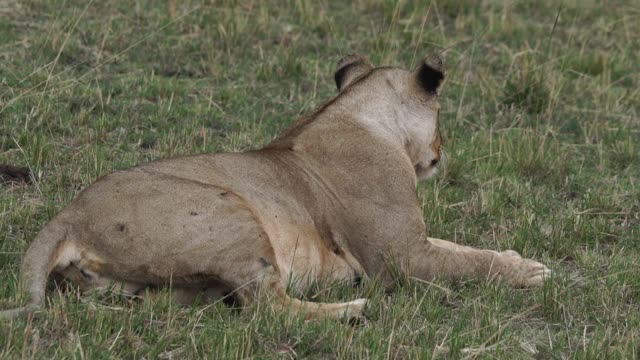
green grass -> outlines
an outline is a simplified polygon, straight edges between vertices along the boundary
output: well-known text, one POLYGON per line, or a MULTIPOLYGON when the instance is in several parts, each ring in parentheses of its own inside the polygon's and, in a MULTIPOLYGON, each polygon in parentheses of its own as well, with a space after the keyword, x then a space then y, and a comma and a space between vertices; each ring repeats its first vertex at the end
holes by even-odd
POLYGON ((413 67, 421 56, 431 50, 444 50, 448 77, 443 91, 441 120, 449 166, 437 178, 418 186, 429 235, 469 245, 500 250, 513 249, 546 263, 555 271, 555 278, 541 290, 514 290, 504 285, 473 282, 406 283, 387 296, 376 282, 357 288, 325 284, 304 296, 313 300, 332 301, 370 297, 367 319, 356 326, 333 321, 309 321, 273 312, 265 301, 241 313, 223 306, 180 308, 164 298, 130 303, 117 296, 81 298, 74 294, 51 293, 45 316, 0 324, 0 358, 420 358, 578 358, 637 358, 640 350, 640 83, 640 7, 631 0, 602 4, 597 1, 398 1, 180 1, 9 1, 0 2, 0 162, 31 167, 36 177, 33 186, 0 186, 0 307, 15 306, 19 260, 38 230, 83 188, 112 170, 178 154, 254 149, 270 141, 294 119, 311 111, 334 94, 333 69, 340 55, 353 51, 368 55, 374 64, 413 67))

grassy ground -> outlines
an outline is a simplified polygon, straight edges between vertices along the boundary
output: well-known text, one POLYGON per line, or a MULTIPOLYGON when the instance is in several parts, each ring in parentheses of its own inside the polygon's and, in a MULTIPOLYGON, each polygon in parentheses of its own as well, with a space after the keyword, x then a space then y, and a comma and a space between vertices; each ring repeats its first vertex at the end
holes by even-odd
POLYGON ((16 305, 15 287, 21 255, 42 225, 98 176, 139 163, 180 154, 251 149, 265 144, 297 117, 314 109, 335 93, 331 74, 339 55, 354 51, 368 55, 374 64, 412 67, 427 50, 443 50, 449 75, 443 92, 441 125, 449 158, 448 168, 435 179, 418 187, 430 236, 498 250, 512 249, 545 262, 557 275, 544 289, 530 291, 474 282, 406 283, 389 296, 375 283, 358 288, 322 285, 305 297, 325 301, 366 297, 372 298, 365 322, 353 326, 332 321, 311 321, 274 314, 264 302, 241 314, 220 304, 209 307, 179 308, 166 299, 130 303, 117 296, 83 298, 52 292, 45 316, 0 324, 0 358, 270 358, 637 358, 640 350, 640 62, 640 7, 632 1, 519 1, 308 1, 104 1, 0 0, 0 162, 31 167, 37 181, 29 186, 0 186, 0 308, 16 305))

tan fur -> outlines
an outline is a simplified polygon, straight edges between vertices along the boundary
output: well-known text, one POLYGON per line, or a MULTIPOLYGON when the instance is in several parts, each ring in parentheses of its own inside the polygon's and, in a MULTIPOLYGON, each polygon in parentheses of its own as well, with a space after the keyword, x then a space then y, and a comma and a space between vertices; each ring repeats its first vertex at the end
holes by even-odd
POLYGON ((440 58, 428 57, 412 72, 390 67, 375 68, 364 58, 353 54, 340 63, 335 77, 340 93, 312 115, 295 122, 286 133, 262 149, 243 153, 204 154, 157 161, 107 175, 86 189, 39 233, 24 258, 23 282, 32 299, 26 307, 2 312, 0 317, 10 317, 30 312, 43 305, 46 281, 52 271, 66 277, 85 290, 102 289, 115 284, 125 293, 140 296, 149 288, 172 285, 178 301, 191 302, 199 296, 210 302, 229 293, 246 306, 260 293, 270 293, 280 307, 304 312, 306 316, 359 316, 367 302, 363 299, 339 304, 310 303, 291 298, 284 289, 291 278, 294 290, 304 291, 316 279, 350 281, 362 277, 376 277, 391 287, 393 283, 390 261, 410 276, 426 280, 462 277, 486 279, 499 278, 516 286, 540 285, 550 272, 543 264, 521 258, 517 253, 480 250, 427 237, 415 188, 417 180, 431 176, 441 155, 441 140, 438 125, 439 105, 437 99, 444 73, 440 58))

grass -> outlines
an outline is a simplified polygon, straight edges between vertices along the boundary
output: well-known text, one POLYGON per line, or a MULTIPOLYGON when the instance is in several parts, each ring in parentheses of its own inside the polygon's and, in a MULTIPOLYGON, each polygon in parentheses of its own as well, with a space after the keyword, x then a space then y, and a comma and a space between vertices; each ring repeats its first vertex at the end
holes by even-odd
POLYGON ((431 50, 444 51, 448 75, 442 97, 441 125, 449 158, 447 170, 418 188, 430 236, 497 250, 513 249, 547 263, 555 272, 555 278, 541 290, 515 290, 503 285, 461 281, 427 284, 411 280, 388 295, 375 282, 358 288, 322 283, 305 298, 328 301, 370 297, 367 320, 355 326, 332 321, 310 321, 273 312, 266 301, 241 314, 220 304, 181 309, 166 298, 130 303, 117 296, 80 298, 75 294, 50 293, 45 316, 0 324, 0 358, 458 358, 547 359, 638 358, 640 339, 640 65, 636 59, 640 49, 639 7, 632 0, 603 4, 596 1, 453 1, 248 1, 9 1, 0 2, 0 162, 31 167, 36 179, 32 186, 0 186, 0 307, 16 305, 16 281, 21 256, 39 229, 83 188, 112 170, 178 154, 254 149, 270 141, 294 119, 316 108, 335 93, 331 73, 340 55, 353 51, 368 55, 375 64, 413 67, 421 56, 431 50))

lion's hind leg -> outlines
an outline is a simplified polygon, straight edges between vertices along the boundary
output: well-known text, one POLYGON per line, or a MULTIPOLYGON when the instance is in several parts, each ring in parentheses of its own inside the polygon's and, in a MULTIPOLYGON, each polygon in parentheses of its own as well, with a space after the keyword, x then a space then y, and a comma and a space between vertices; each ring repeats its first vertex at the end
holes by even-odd
POLYGON ((353 301, 338 303, 313 302, 305 301, 290 297, 287 293, 281 277, 272 265, 267 265, 259 275, 256 280, 256 286, 250 286, 237 289, 237 297, 245 307, 258 298, 270 300, 277 311, 288 312, 292 314, 301 314, 307 319, 327 318, 344 319, 350 319, 362 317, 367 303, 367 299, 358 299, 353 301))
POLYGON ((132 298, 135 297, 140 297, 147 285, 129 281, 120 281, 112 279, 97 273, 83 266, 81 261, 69 263, 66 267, 57 269, 54 273, 54 280, 59 283, 67 282, 84 294, 96 293, 100 295, 110 292, 132 298))
POLYGON ((191 306, 195 304, 210 304, 219 301, 225 301, 229 292, 228 288, 220 284, 212 282, 202 286, 186 287, 188 286, 161 286, 145 284, 128 281, 117 281, 98 274, 85 268, 79 267, 73 263, 65 268, 58 271, 55 280, 59 283, 67 282, 70 283, 84 294, 93 294, 103 295, 107 293, 123 296, 127 298, 139 300, 145 298, 150 298, 153 300, 157 300, 159 296, 163 296, 161 289, 168 289, 167 293, 170 299, 176 304, 186 306, 191 306))

